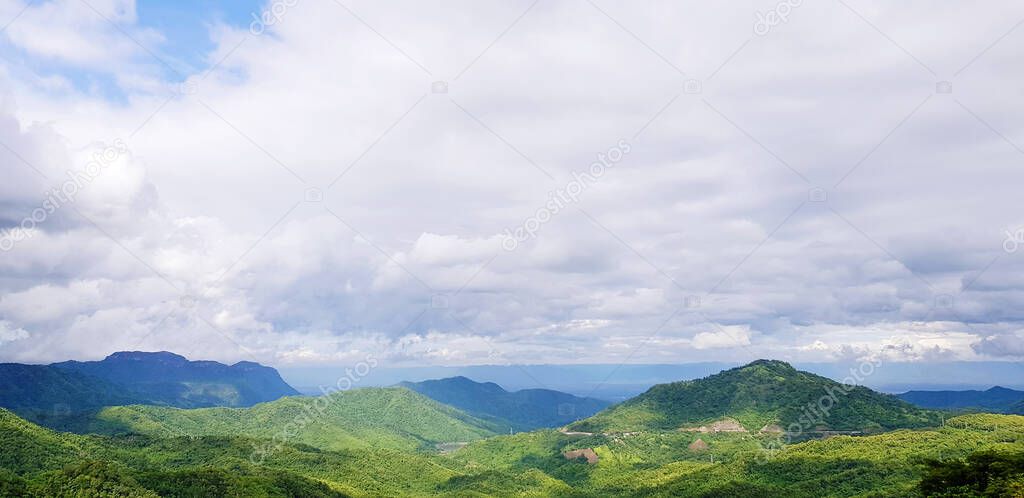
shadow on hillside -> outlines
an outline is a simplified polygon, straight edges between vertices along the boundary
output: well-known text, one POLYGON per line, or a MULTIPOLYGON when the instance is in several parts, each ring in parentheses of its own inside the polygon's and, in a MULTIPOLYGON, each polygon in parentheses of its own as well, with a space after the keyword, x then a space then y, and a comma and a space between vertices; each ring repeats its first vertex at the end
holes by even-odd
POLYGON ((117 422, 102 420, 97 416, 103 408, 92 408, 74 411, 48 410, 11 410, 17 415, 31 422, 50 429, 61 432, 70 432, 80 434, 91 434, 118 435, 129 434, 133 432, 129 426, 122 422, 117 422))

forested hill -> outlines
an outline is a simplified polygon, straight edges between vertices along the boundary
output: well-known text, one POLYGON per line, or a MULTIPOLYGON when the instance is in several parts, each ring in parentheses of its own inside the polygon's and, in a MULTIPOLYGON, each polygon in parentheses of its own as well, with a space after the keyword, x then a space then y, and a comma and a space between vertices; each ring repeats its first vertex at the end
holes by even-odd
POLYGON ((435 400, 458 408, 478 417, 493 420, 501 425, 506 425, 515 430, 528 430, 545 427, 559 427, 579 419, 588 417, 607 407, 610 403, 599 399, 578 397, 567 393, 546 389, 527 389, 511 392, 494 383, 482 383, 460 376, 449 378, 416 382, 404 382, 398 385, 411 389, 435 400))
POLYGON ((330 396, 310 397, 288 397, 246 408, 210 408, 188 409, 139 405, 110 407, 98 412, 85 429, 89 432, 111 434, 142 434, 167 437, 220 435, 268 438, 286 434, 289 440, 327 449, 380 448, 434 451, 437 444, 469 442, 496 434, 500 428, 405 388, 363 388, 333 392, 330 396))
POLYGON ((649 429, 670 430, 720 421, 727 417, 739 422, 745 430, 753 432, 774 424, 783 428, 800 427, 802 432, 828 430, 857 431, 870 432, 891 429, 937 425, 941 418, 938 413, 916 407, 893 396, 876 392, 862 386, 848 386, 824 377, 797 370, 785 362, 769 360, 758 360, 747 365, 729 370, 701 379, 657 385, 638 396, 570 426, 572 430, 589 432, 630 431, 649 429), (828 405, 827 411, 817 408, 828 405))
POLYGON ((140 395, 125 388, 95 377, 46 365, 30 365, 11 363, 0 364, 0 406, 21 413, 32 411, 41 411, 56 413, 69 411, 73 408, 79 410, 112 405, 136 403, 141 401, 140 395))
POLYGON ((0 405, 36 422, 59 426, 69 416, 107 406, 134 404, 148 404, 181 407, 248 406, 299 393, 282 379, 275 369, 251 362, 241 362, 231 365, 210 361, 191 361, 174 353, 118 352, 100 361, 70 361, 46 365, 0 364, 0 405))

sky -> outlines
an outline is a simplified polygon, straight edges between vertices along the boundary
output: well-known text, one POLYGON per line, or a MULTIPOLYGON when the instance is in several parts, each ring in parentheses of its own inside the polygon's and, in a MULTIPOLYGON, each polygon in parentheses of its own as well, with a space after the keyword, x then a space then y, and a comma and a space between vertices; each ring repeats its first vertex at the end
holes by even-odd
POLYGON ((170 350, 192 358, 257 362, 286 367, 353 364, 371 358, 388 367, 494 364, 581 364, 733 362, 770 358, 799 362, 1020 361, 1024 356, 1024 84, 1024 4, 1013 2, 738 1, 729 3, 580 0, 370 2, 351 0, 204 1, 3 0, 0 14, 0 361, 41 362, 101 358, 117 350, 170 350))

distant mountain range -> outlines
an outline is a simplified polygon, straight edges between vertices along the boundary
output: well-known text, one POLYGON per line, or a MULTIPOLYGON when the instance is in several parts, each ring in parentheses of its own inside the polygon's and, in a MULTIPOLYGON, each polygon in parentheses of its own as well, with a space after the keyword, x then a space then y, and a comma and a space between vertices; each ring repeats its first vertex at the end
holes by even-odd
POLYGON ((748 431, 752 432, 766 430, 795 432, 798 426, 801 433, 829 431, 875 432, 891 429, 938 425, 941 417, 938 413, 916 407, 891 395, 879 393, 860 386, 847 386, 827 378, 797 370, 784 361, 758 360, 747 365, 727 370, 701 379, 656 385, 643 394, 607 409, 590 418, 570 425, 570 430, 584 432, 622 432, 644 430, 748 431))
POLYGON ((0 364, 0 407, 11 409, 23 417, 43 424, 59 426, 62 420, 75 414, 109 406, 136 404, 162 405, 188 408, 218 406, 247 406, 299 393, 281 379, 275 369, 250 362, 239 362, 231 366, 211 361, 190 361, 183 357, 169 352, 117 352, 100 361, 70 361, 46 365, 0 364))
MULTIPOLYGON (((656 496, 668 497, 759 496, 909 496, 926 486, 967 490, 957 496, 1014 496, 1024 485, 1019 455, 1024 453, 1024 416, 971 413, 943 421, 942 412, 916 407, 894 396, 835 382, 777 361, 762 360, 694 380, 657 385, 635 398, 608 408, 606 402, 548 390, 508 391, 500 386, 459 377, 385 387, 366 387, 314 396, 286 396, 248 406, 177 408, 173 404, 244 403, 290 390, 273 369, 249 363, 228 366, 212 362, 191 362, 171 353, 119 353, 99 362, 68 362, 52 365, 0 365, 0 400, 32 413, 52 402, 67 408, 90 408, 70 415, 79 434, 52 431, 0 407, 0 496, 285 496, 320 497, 363 496, 656 496), (530 425, 556 427, 507 435, 508 429, 530 425), (796 440, 781 437, 795 425, 809 434, 796 440), (837 432, 876 433, 862 437, 829 437, 837 432), (964 489, 977 473, 988 485, 964 489), (963 459, 984 463, 965 474, 963 459), (921 460, 942 452, 945 462, 921 460), (588 418, 572 420, 606 407, 588 418)), ((1013 396, 1001 388, 974 394, 1003 403, 1013 396)))
MULTIPOLYGON (((466 366, 393 367, 384 362, 359 380, 362 386, 391 386, 403 381, 420 381, 462 376, 481 382, 494 382, 511 391, 522 389, 543 388, 618 402, 643 393, 653 385, 704 377, 744 364, 736 362, 712 362, 665 364, 479 365, 466 366)), ((860 383, 877 391, 894 394, 914 390, 949 390, 986 389, 996 384, 1024 391, 1024 362, 996 361, 961 361, 957 362, 887 362, 860 383)), ((289 365, 277 367, 281 374, 290 384, 306 394, 319 394, 317 386, 330 384, 343 374, 344 366, 289 365)), ((842 379, 861 366, 858 362, 843 361, 823 363, 792 362, 796 369, 834 379, 842 379)))
POLYGON ((910 391, 897 395, 900 399, 921 407, 936 409, 981 411, 1016 414, 1024 414, 1024 391, 1020 391, 996 386, 983 391, 976 390, 954 391, 910 391))
POLYGON ((167 352, 117 352, 100 361, 81 362, 73 361, 52 364, 51 366, 92 376, 120 386, 125 386, 161 404, 184 407, 221 406, 247 406, 299 393, 285 382, 274 368, 264 366, 254 362, 243 361, 228 365, 213 361, 191 361, 182 356, 167 352))
MULTIPOLYGON (((729 417, 745 425, 797 423, 811 414, 804 409, 827 392, 842 386, 826 378, 798 370, 783 362, 760 360, 745 366, 731 369, 697 380, 655 385, 647 391, 607 410, 610 402, 547 389, 507 390, 493 382, 477 382, 463 376, 397 384, 484 421, 487 429, 502 432, 572 425, 576 428, 595 428, 665 427, 729 417)), ((81 430, 68 422, 81 423, 80 413, 95 412, 107 406, 150 405, 185 408, 222 407, 244 407, 299 394, 273 369, 249 361, 228 365, 212 361, 193 361, 169 352, 117 352, 100 361, 69 361, 47 365, 0 364, 0 405, 32 421, 55 428, 81 430)), ((813 426, 841 430, 883 429, 927 425, 935 416, 919 408, 1024 413, 1024 391, 997 387, 983 391, 910 391, 894 397, 857 386, 813 426)))
POLYGON ((439 402, 453 406, 475 416, 496 422, 517 431, 548 427, 559 427, 571 422, 588 417, 609 406, 610 402, 588 397, 580 397, 557 391, 545 389, 527 389, 511 392, 492 382, 481 383, 462 376, 419 382, 403 382, 398 385, 415 391, 439 402))

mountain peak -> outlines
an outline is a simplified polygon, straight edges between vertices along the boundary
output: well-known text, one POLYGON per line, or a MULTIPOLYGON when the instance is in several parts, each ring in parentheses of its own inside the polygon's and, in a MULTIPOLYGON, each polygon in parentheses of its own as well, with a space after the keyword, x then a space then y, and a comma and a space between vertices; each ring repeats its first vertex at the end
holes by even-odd
POLYGON ((477 391, 487 392, 495 394, 503 394, 508 392, 498 384, 491 382, 478 382, 464 376, 456 376, 442 379, 424 381, 423 384, 435 384, 439 386, 456 386, 461 389, 467 389, 477 391))
POLYGON ((786 362, 780 360, 764 359, 759 359, 739 368, 742 370, 759 367, 765 367, 774 370, 790 372, 795 372, 797 371, 793 366, 786 362))

